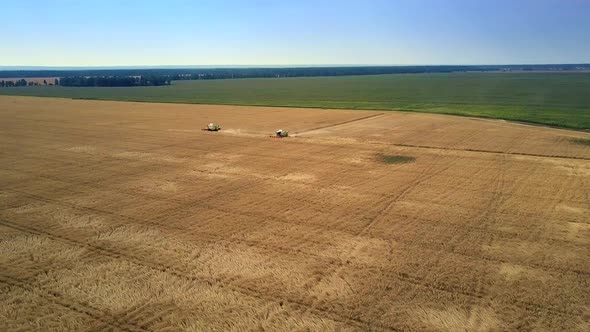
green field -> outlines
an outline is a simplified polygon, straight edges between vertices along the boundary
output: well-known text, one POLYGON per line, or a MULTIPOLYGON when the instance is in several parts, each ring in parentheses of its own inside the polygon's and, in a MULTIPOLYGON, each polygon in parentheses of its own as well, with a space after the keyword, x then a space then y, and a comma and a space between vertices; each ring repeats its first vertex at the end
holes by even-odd
POLYGON ((590 129, 590 73, 454 73, 450 74, 424 74, 330 77, 262 79, 179 81, 170 86, 152 87, 95 88, 40 87, 0 88, 0 94, 37 96, 83 98, 109 100, 192 103, 280 106, 382 110, 399 110, 474 116, 512 120, 581 129, 590 129))

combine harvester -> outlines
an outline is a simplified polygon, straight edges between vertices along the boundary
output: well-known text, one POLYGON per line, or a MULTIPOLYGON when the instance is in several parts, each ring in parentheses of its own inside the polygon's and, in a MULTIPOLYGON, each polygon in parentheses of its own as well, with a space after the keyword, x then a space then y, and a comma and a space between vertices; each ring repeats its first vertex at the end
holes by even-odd
POLYGON ((215 123, 209 123, 207 126, 207 130, 210 131, 217 131, 221 130, 221 126, 219 124, 215 123))
POLYGON ((288 137, 289 132, 285 130, 281 129, 280 129, 276 131, 276 136, 274 137, 281 138, 288 137))
MULTIPOLYGON (((274 136, 270 136, 270 137, 279 138, 285 138, 289 136, 289 132, 285 130, 281 129, 280 129, 276 131, 274 136)), ((202 130, 212 131, 216 132, 221 130, 221 126, 217 123, 213 123, 213 122, 208 124, 206 129, 204 129, 202 130)))

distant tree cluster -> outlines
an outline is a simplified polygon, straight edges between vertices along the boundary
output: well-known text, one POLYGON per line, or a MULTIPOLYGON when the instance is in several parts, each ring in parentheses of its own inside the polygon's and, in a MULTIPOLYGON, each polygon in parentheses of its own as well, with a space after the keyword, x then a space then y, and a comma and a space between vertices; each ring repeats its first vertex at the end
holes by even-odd
POLYGON ((25 79, 21 79, 16 81, 8 80, 7 81, 3 80, 0 81, 0 87, 18 87, 27 86, 28 83, 27 82, 25 79))
POLYGON ((162 76, 150 75, 148 76, 76 76, 64 77, 59 80, 59 82, 56 81, 56 85, 75 87, 119 87, 142 86, 159 86, 171 84, 171 78, 168 76, 162 76))
POLYGON ((15 81, 13 80, 0 80, 0 88, 5 87, 16 87, 35 86, 46 85, 44 86, 51 85, 58 85, 60 81, 56 78, 53 83, 49 82, 45 79, 44 78, 43 83, 41 83, 35 80, 32 80, 28 81, 24 79, 20 79, 15 81))

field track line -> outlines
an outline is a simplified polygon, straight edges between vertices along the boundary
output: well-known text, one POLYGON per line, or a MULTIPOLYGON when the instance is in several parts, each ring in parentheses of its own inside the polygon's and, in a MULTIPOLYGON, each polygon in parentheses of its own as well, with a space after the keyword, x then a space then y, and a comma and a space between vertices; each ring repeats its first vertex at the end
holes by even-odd
MULTIPOLYGON (((76 208, 80 208, 81 207, 73 206, 76 208)), ((131 218, 125 218, 129 220, 129 219, 133 219, 131 218)), ((100 212, 102 211, 98 210, 96 211, 100 212)), ((429 286, 427 285, 426 285, 427 287, 429 286)), ((445 290, 443 289, 442 289, 443 291, 445 290)))
MULTIPOLYGON (((35 195, 27 195, 27 196, 40 199, 42 201, 53 203, 73 208, 79 210, 91 211, 97 213, 110 215, 124 219, 136 225, 144 226, 149 224, 172 231, 176 231, 187 232, 185 228, 180 227, 167 223, 161 223, 154 219, 150 220, 138 220, 132 217, 120 215, 113 212, 108 212, 97 209, 79 206, 45 198, 38 197, 35 195)), ((455 250, 450 250, 447 248, 437 248, 448 253, 467 257, 500 263, 505 263, 505 260, 465 253, 455 250)), ((551 271, 560 271, 561 273, 568 272, 578 274, 588 274, 588 272, 577 270, 564 269, 536 264, 526 264, 524 265, 551 271)), ((278 222, 283 223, 290 224, 294 223, 300 226, 310 226, 308 223, 293 221, 288 222, 268 216, 261 216, 264 218, 269 218, 278 222)), ((420 245, 415 243, 406 241, 403 238, 395 239, 386 238, 382 240, 393 240, 402 244, 414 247, 420 247, 420 245)), ((452 228, 452 225, 440 225, 436 222, 429 219, 417 218, 424 222, 435 224, 440 227, 452 228)), ((243 211, 229 211, 229 212, 252 217, 260 217, 260 215, 246 213, 243 211)), ((478 227, 468 227, 477 232, 489 233, 485 228, 478 227)), ((216 208, 203 202, 194 206, 201 206, 205 208, 216 208)), ((224 239, 227 237, 217 234, 207 233, 219 239, 224 239)), ((516 236, 501 233, 503 238, 513 238, 516 236)), ((248 241, 241 241, 248 245, 256 245, 256 242, 248 241)), ((328 230, 326 227, 315 225, 317 227, 328 230)), ((580 246, 578 244, 566 242, 569 244, 580 246)), ((510 263, 522 265, 518 262, 512 262, 510 263)), ((564 241, 555 240, 558 244, 564 241)), ((235 239, 230 241, 235 242, 239 240, 235 239)), ((125 226, 122 222, 120 226, 125 226)), ((555 239, 545 239, 548 240, 553 240, 555 239)), ((262 246, 268 249, 267 246, 262 246)), ((398 215, 402 217, 405 215, 398 215)))
MULTIPOLYGON (((68 183, 74 185, 90 185, 94 184, 94 180, 75 182, 66 181, 62 178, 36 174, 37 172, 29 170, 18 170, 18 172, 32 175, 39 178, 59 181, 68 183)), ((472 151, 470 150, 427 146, 400 144, 387 144, 389 145, 420 148, 436 150, 446 150, 480 152, 486 152, 490 154, 511 154, 507 153, 486 150, 478 151, 472 151)), ((60 159, 44 158, 35 155, 35 158, 51 162, 64 162, 64 166, 79 165, 75 162, 67 162, 60 159)), ((273 155, 255 153, 250 153, 247 155, 263 158, 267 158, 275 160, 282 160, 282 159, 273 155)), ((106 159, 104 160, 84 164, 79 167, 94 166, 116 159, 106 159)), ((167 145, 157 148, 162 149, 183 145, 183 143, 177 143, 173 144, 167 145)), ((154 150, 151 148, 149 149, 144 149, 134 150, 131 152, 145 152, 154 150)), ((372 145, 386 145, 382 142, 371 142, 372 145)), ((290 141, 294 144, 308 144, 302 142, 290 141)), ((329 162, 339 165, 350 165, 331 161, 329 162)), ((454 176, 444 175, 453 178, 464 178, 460 176, 454 176)), ((191 147, 192 150, 196 150, 204 152, 208 150, 202 150, 191 147)), ((2 170, 13 171, 11 168, 0 168, 2 170)), ((135 175, 135 173, 131 173, 125 172, 124 175, 135 175)), ((327 162, 322 159, 318 162, 323 164, 327 162)), ((541 157, 552 158, 551 156, 539 155, 541 157)), ((0 188, 9 187, 12 185, 0 186, 0 188)), ((422 172, 409 172, 408 173, 419 174, 422 172)), ((182 181, 177 179, 176 181, 189 183, 190 182, 182 181)), ((576 157, 561 157, 564 158, 578 158, 576 157)), ((97 189, 100 186, 94 185, 97 189)), ((465 165, 461 167, 470 167, 465 165)), ((558 155, 556 158, 560 158, 558 155)))
POLYGON ((471 152, 491 154, 500 155, 505 155, 512 156, 510 155, 521 156, 536 157, 540 158, 557 159, 585 160, 590 161, 590 157, 565 156, 555 155, 546 155, 529 153, 511 152, 507 152, 493 151, 477 149, 463 149, 444 147, 437 147, 421 145, 416 145, 400 143, 392 143, 385 145, 405 147, 434 150, 441 150, 471 152))
MULTIPOLYGON (((300 311, 313 314, 319 317, 325 317, 341 323, 351 323, 355 322, 366 328, 372 329, 376 327, 385 330, 398 331, 399 329, 389 326, 373 323, 354 317, 343 316, 336 311, 314 307, 301 301, 292 299, 282 299, 276 296, 259 294, 258 290, 248 287, 243 287, 219 278, 209 278, 201 276, 192 276, 172 265, 168 265, 157 262, 146 262, 141 259, 125 253, 121 253, 110 249, 79 241, 26 226, 16 225, 0 219, 0 224, 31 234, 45 236, 54 241, 79 247, 83 247, 96 254, 121 260, 153 270, 170 274, 188 281, 204 283, 211 285, 218 283, 226 284, 229 289, 253 298, 274 302, 278 299, 295 306, 300 311)), ((480 300, 486 298, 486 294, 439 286, 437 287, 429 284, 424 280, 418 277, 396 273, 391 274, 386 271, 381 271, 388 277, 432 291, 440 291, 451 295, 458 294, 480 300)), ((572 312, 525 301, 514 299, 507 303, 518 308, 536 313, 540 310, 544 310, 559 316, 578 317, 579 313, 572 312)), ((298 254, 316 257, 316 255, 304 252, 298 254)), ((125 317, 121 317, 110 321, 120 322, 125 317)), ((243 242, 247 245, 246 241, 237 241, 243 242)), ((130 313, 134 312, 132 307, 130 313)), ((286 251, 290 248, 283 248, 286 251)), ((35 278, 26 278, 30 280, 35 278)))
MULTIPOLYGON (((144 308, 148 307, 154 303, 150 301, 131 307, 122 314, 112 315, 107 315, 108 319, 99 320, 100 325, 90 327, 88 331, 105 331, 114 326, 116 327, 128 325, 132 325, 141 331, 149 330, 149 325, 154 321, 169 313, 174 310, 175 306, 168 306, 164 310, 160 310, 155 314, 151 313, 143 319, 140 319, 144 308)), ((48 288, 48 284, 52 282, 51 280, 39 281, 38 276, 48 273, 48 269, 41 268, 40 271, 34 271, 37 273, 31 273, 26 277, 10 277, 10 278, 19 280, 21 284, 26 284, 36 289, 45 290, 49 294, 56 296, 48 288)), ((0 267, 6 268, 10 267, 12 270, 17 271, 21 268, 20 262, 7 264, 0 264, 0 267)), ((148 273, 140 273, 132 280, 139 280, 148 273)), ((71 267, 57 266, 55 264, 51 266, 60 269, 71 269, 71 267)), ((15 285, 7 283, 6 290, 15 285)), ((94 253, 89 251, 85 256, 90 256, 94 253)), ((93 310, 99 311, 101 310, 90 307, 93 310)), ((2 275, 0 275, 0 282, 2 282, 2 275)), ((31 231, 26 234, 35 234, 31 231)), ((56 242, 55 239, 47 238, 56 242)), ((0 292, 5 291, 3 288, 0 292)))
MULTIPOLYGON (((463 295, 475 298, 481 298, 485 296, 485 293, 474 292, 457 289, 448 285, 439 287, 431 285, 424 279, 399 273, 389 276, 400 281, 428 289, 440 291, 447 293, 459 293, 463 295)), ((306 252, 299 252, 290 248, 270 246, 254 241, 250 241, 230 238, 221 235, 208 232, 196 232, 201 236, 206 236, 213 242, 220 240, 226 240, 230 242, 242 243, 248 246, 260 247, 266 250, 282 252, 288 254, 301 254, 307 256, 324 259, 330 258, 306 252)), ((465 253, 455 250, 436 246, 441 251, 473 259, 478 259, 495 263, 504 263, 505 260, 465 253)), ((139 225, 144 225, 149 224, 173 231, 179 231, 187 232, 186 229, 169 224, 159 223, 153 220, 146 221, 134 220, 132 217, 124 218, 133 223, 139 225)), ((48 232, 32 228, 34 233, 43 233, 49 235, 52 239, 66 244, 87 246, 87 244, 76 240, 72 240, 59 235, 55 238, 56 235, 48 232), (59 240, 62 238, 67 241, 59 240)), ((565 270, 558 268, 545 266, 541 266, 537 264, 528 264, 527 266, 551 271, 568 272, 578 274, 587 274, 582 271, 570 270, 565 270)), ((125 259, 128 255, 119 253, 110 249, 89 245, 100 249, 105 250, 114 255, 112 258, 125 259)), ((420 245, 399 239, 383 239, 386 240, 393 240, 397 243, 413 247, 421 248, 420 245)), ((533 303, 522 302, 521 305, 530 306, 530 305, 539 306, 533 303)), ((565 311, 558 311, 560 314, 573 315, 575 314, 565 311)), ((163 268, 156 268, 162 271, 172 268, 170 265, 163 268)), ((127 260, 137 264, 136 259, 130 256, 133 260, 127 260)), ((556 311, 555 309, 542 307, 550 311, 556 311)), ((329 264, 338 266, 338 262, 333 262, 329 264)), ((188 230, 192 235, 195 231, 188 230)), ((4 223, 9 228, 12 225, 4 223)), ((19 230, 27 232, 26 230, 21 229, 19 230)), ((522 265, 517 262, 515 264, 522 265)), ((100 252, 93 252, 100 254, 100 252)), ((27 226, 21 226, 28 228, 27 226)))
MULTIPOLYGON (((149 300, 147 302, 141 303, 137 305, 132 306, 122 314, 117 316, 112 320, 117 324, 121 324, 130 323, 136 325, 148 330, 157 330, 148 327, 151 323, 174 311, 177 307, 173 305, 166 305, 165 308, 161 309, 162 305, 158 304, 159 309, 156 314, 148 313, 147 317, 140 317, 146 314, 142 311, 146 308, 150 307, 153 303, 149 300)), ((105 330, 108 326, 104 323, 103 326, 94 327, 88 331, 101 331, 105 330)))
MULTIPOLYGON (((506 262, 505 260, 487 256, 481 256, 470 252, 468 253, 459 250, 446 248, 440 246, 432 243, 428 243, 429 246, 435 245, 433 250, 445 252, 451 254, 500 264, 506 262)), ((246 216, 255 217, 260 217, 288 225, 295 225, 307 227, 312 226, 320 230, 330 230, 329 227, 321 225, 311 225, 304 222, 291 220, 287 221, 268 215, 262 215, 231 210, 229 212, 246 216)), ((530 264, 523 264, 517 261, 508 261, 513 264, 531 267, 547 271, 551 271, 561 273, 569 273, 579 275, 590 275, 590 272, 576 269, 563 269, 536 263, 530 264)), ((518 238, 516 234, 494 231, 489 229, 470 226, 466 226, 476 232, 486 234, 492 232, 505 238, 513 239, 518 238)), ((421 244, 414 241, 404 240, 404 237, 393 238, 371 237, 387 241, 391 240, 409 247, 424 248, 421 244)), ((265 248, 269 247, 259 242, 228 238, 217 234, 207 233, 218 238, 234 242, 242 242, 248 245, 256 243, 265 248)), ((444 228, 453 229, 456 224, 442 225, 439 222, 422 218, 415 219, 437 226, 444 228)), ((142 221, 142 225, 148 223, 165 228, 181 228, 153 220, 142 221)), ((552 239, 542 238, 538 240, 560 243, 564 242, 573 246, 582 248, 586 248, 585 245, 552 239)), ((216 207, 203 202, 203 206, 212 209, 216 207)), ((355 233, 339 230, 342 232, 355 237, 355 233)), ((398 216, 402 217, 405 215, 399 214, 394 214, 398 216)), ((290 249, 290 252, 296 253, 298 252, 290 249)), ((272 247, 278 249, 280 247, 272 247)))
POLYGON ((341 122, 333 124, 317 127, 293 133, 296 134, 308 133, 310 132, 323 129, 330 128, 343 125, 349 124, 355 122, 357 122, 371 118, 380 117, 378 116, 382 116, 386 113, 378 113, 380 114, 375 114, 358 118, 341 122))
MULTIPOLYGON (((547 124, 543 124, 537 123, 514 120, 495 118, 476 117, 466 116, 461 116, 473 120, 487 122, 494 125, 502 127, 506 125, 521 126, 536 129, 545 129, 559 131, 566 131, 568 137, 578 137, 581 135, 574 135, 577 133, 588 133, 590 130, 586 129, 568 128, 555 126, 547 124), (572 131, 574 132, 572 135, 572 131)), ((428 113, 431 114, 437 114, 435 113, 428 113)))
POLYGON ((407 184, 405 186, 398 194, 388 197, 389 202, 377 215, 372 218, 369 223, 362 228, 356 235, 359 236, 364 235, 379 219, 382 215, 386 212, 396 203, 410 192, 415 189, 418 185, 444 171, 453 166, 448 164, 444 169, 440 170, 436 173, 427 174, 436 167, 436 160, 440 159, 440 155, 437 155, 435 161, 433 162, 427 167, 423 169, 418 173, 417 173, 415 178, 407 184))
MULTIPOLYGON (((35 195, 26 194, 26 196, 43 201, 73 208, 78 210, 89 211, 96 213, 109 215, 121 218, 138 225, 143 226, 150 224, 170 230, 177 230, 183 232, 187 231, 184 228, 168 224, 164 224, 153 219, 149 220, 139 220, 129 216, 120 215, 116 213, 88 207, 82 207, 72 204, 65 203, 55 200, 39 197, 35 195)), ((442 248, 438 249, 449 253, 467 257, 475 258, 487 261, 491 261, 500 263, 504 263, 506 260, 476 255, 472 253, 466 253, 452 249, 442 248)), ((585 271, 574 269, 564 269, 543 265, 530 263, 525 265, 549 271, 568 272, 585 275, 590 275, 590 273, 585 271)), ((302 226, 309 226, 309 224, 303 222, 293 221, 288 222, 269 216, 261 216, 265 218, 269 218, 280 223, 295 224, 302 226)), ((414 247, 422 247, 414 242, 403 241, 403 238, 394 239, 389 240, 394 240, 399 243, 414 247)), ((247 213, 243 211, 227 211, 229 212, 243 215, 253 217, 258 215, 247 213)), ((201 202, 193 206, 201 206, 207 208, 216 208, 204 202, 201 202)), ((473 227, 475 231, 486 233, 490 231, 473 227)), ((435 224, 433 221, 425 219, 419 219, 423 221, 435 224)), ((319 228, 329 230, 326 227, 315 225, 319 228)), ((520 262, 510 262, 512 263, 522 265, 520 262)), ((440 227, 453 227, 450 225, 440 227)), ((572 243, 575 247, 580 245, 572 243)), ((14 191, 15 192, 23 194, 22 192, 14 191)), ((348 234, 354 235, 352 232, 348 234)), ((581 247, 586 247, 582 245, 581 247)))
MULTIPOLYGON (((173 266, 155 262, 146 262, 140 259, 127 254, 80 241, 75 240, 31 227, 18 224, 5 220, 0 219, 0 224, 28 233, 32 234, 45 236, 55 241, 75 246, 82 247, 97 254, 124 261, 153 270, 170 274, 178 278, 186 280, 190 282, 197 282, 211 286, 217 283, 225 283, 221 278, 208 278, 201 276, 189 275, 173 266)), ((368 330, 401 331, 400 329, 373 322, 371 322, 355 317, 347 317, 333 310, 318 308, 310 308, 309 304, 293 299, 285 298, 280 301, 288 304, 302 312, 309 312, 319 317, 324 317, 340 323, 352 325, 368 330)), ((278 296, 261 294, 258 290, 248 287, 238 285, 225 281, 227 288, 237 293, 260 300, 277 303, 279 300, 278 296)))
MULTIPOLYGON (((91 251, 98 254, 102 251, 106 251, 106 256, 123 260, 135 264, 171 274, 185 279, 190 278, 191 281, 202 281, 203 277, 186 276, 186 272, 179 270, 172 265, 163 267, 155 261, 153 264, 144 262, 140 259, 127 254, 116 254, 117 252, 112 250, 70 239, 66 237, 52 234, 52 233, 25 226, 10 226, 6 221, 0 220, 0 224, 20 230, 27 233, 46 236, 52 240, 66 244, 81 246, 88 249, 92 247, 96 249, 91 251), (161 267, 153 267, 159 265, 161 267)), ((448 289, 444 287, 436 287, 428 284, 422 279, 410 276, 403 276, 399 274, 390 274, 389 277, 397 279, 402 282, 423 288, 432 291, 440 291, 452 295, 458 293, 468 297, 481 299, 484 295, 453 289, 448 289)), ((296 300, 287 300, 286 302, 293 302, 305 308, 304 312, 318 315, 317 311, 324 312, 324 309, 312 307, 308 308, 309 305, 296 300)), ((268 250, 275 251, 274 249, 284 249, 279 251, 302 254, 307 256, 325 258, 321 256, 303 252, 299 252, 286 248, 269 248, 264 247, 268 250)), ((254 297, 258 297, 250 292, 258 294, 257 290, 250 288, 244 288, 248 290, 246 294, 254 297)), ((220 282, 224 283, 224 280, 214 279, 206 279, 209 284, 220 282)), ((383 329, 397 331, 395 328, 387 326, 378 326, 383 329)), ((224 237, 208 233, 206 234, 216 236, 218 240, 222 240, 224 237)), ((239 242, 248 245, 248 241, 235 241, 227 240, 230 242, 239 242)), ((122 323, 125 316, 113 321, 122 323)), ((347 317, 353 321, 362 322, 353 317, 347 317)), ((332 317, 327 317, 339 322, 344 322, 332 317)), ((130 308, 129 314, 134 313, 134 308, 130 308)), ((237 286, 239 292, 240 286, 237 286)), ((265 299, 268 297, 259 297, 265 299)), ((142 326, 148 323, 143 323, 142 326)), ((340 314, 333 312, 337 315, 340 314)))
POLYGON ((39 288, 21 281, 13 277, 2 274, 0 274, 0 283, 3 283, 13 287, 17 287, 30 292, 50 302, 61 306, 67 309, 90 317, 100 322, 109 327, 124 331, 132 332, 137 331, 147 331, 146 329, 130 324, 118 324, 106 313, 100 310, 73 300, 64 298, 62 295, 57 292, 43 290, 39 288))
MULTIPOLYGON (((144 226, 148 224, 151 226, 157 226, 167 230, 169 232, 181 231, 181 232, 206 238, 206 240, 211 242, 226 241, 230 243, 239 243, 249 247, 253 247, 273 252, 278 252, 290 255, 302 255, 307 257, 316 259, 327 260, 325 263, 332 266, 340 267, 344 265, 343 261, 336 259, 304 251, 299 251, 289 247, 265 245, 263 242, 239 239, 204 231, 199 231, 189 230, 169 224, 164 224, 149 220, 144 223, 132 222, 137 225, 144 226)), ((447 293, 459 293, 472 297, 481 298, 485 295, 462 290, 456 290, 449 286, 443 287, 428 285, 428 282, 420 278, 407 276, 402 273, 398 273, 390 276, 401 282, 407 283, 418 286, 447 293)), ((20 224, 10 225, 7 222, 0 219, 0 225, 16 229, 20 231, 37 235, 52 235, 52 233, 46 231, 42 231, 32 227, 22 226, 24 228, 19 228, 20 224)), ((58 242, 72 245, 72 243, 58 240, 56 238, 48 237, 51 239, 58 242)), ((124 227, 126 224, 120 224, 113 229, 124 227)), ((79 241, 74 240, 78 245, 84 243, 79 241)), ((59 237, 69 240, 67 237, 61 236, 59 237)), ((26 279, 34 279, 34 276, 26 279)), ((369 265, 368 267, 374 267, 369 265)))
MULTIPOLYGON (((63 182, 73 186, 86 186, 95 189, 102 189, 105 187, 97 183, 93 180, 75 182, 69 181, 65 181, 62 177, 44 175, 40 175, 33 171, 19 170, 19 173, 29 174, 38 179, 43 179, 63 182)), ((143 197, 155 199, 159 199, 172 202, 185 204, 188 202, 168 197, 163 197, 156 194, 152 194, 131 189, 123 189, 117 188, 118 191, 130 195, 137 195, 143 197)), ((28 193, 17 191, 22 187, 13 185, 1 186, 0 184, 0 190, 13 192, 28 196, 28 193)), ((546 197, 523 194, 514 194, 509 196, 511 197, 535 199, 542 199, 546 197)), ((494 193, 490 190, 485 190, 461 188, 461 190, 477 193, 494 193)), ((453 179, 466 179, 467 177, 462 176, 444 175, 438 174, 439 179, 441 177, 453 179)), ((589 200, 570 200, 568 202, 585 204, 589 200)), ((188 184, 194 183, 187 180, 175 179, 176 182, 188 184)), ((423 172, 406 171, 406 175, 422 174, 423 172)), ((380 198, 387 197, 390 195, 384 194, 375 194, 372 196, 380 198)), ((429 186, 448 188, 448 186, 437 184, 429 184, 429 186)), ((0 167, 0 171, 3 170, 9 171, 12 169, 0 167)), ((428 202, 428 204, 432 204, 445 205, 445 204, 433 202, 428 202)), ((135 173, 124 173, 124 175, 138 175, 135 173)), ((0 211, 12 208, 10 207, 0 208, 0 211)), ((366 194, 372 193, 369 191, 359 193, 366 194)), ((529 216, 534 217, 537 215, 528 214, 523 212, 529 216)), ((483 171, 486 168, 476 168, 483 171)), ((466 207, 459 204, 455 204, 461 207, 466 207)), ((494 177, 488 180, 493 181, 494 177)), ((263 181, 268 179, 260 179, 263 181)), ((266 157, 262 155, 259 157, 266 157)), ((539 173, 542 175, 546 173, 539 173)))
MULTIPOLYGON (((41 201, 52 203, 73 208, 78 210, 89 211, 96 213, 109 215, 123 219, 140 226, 145 226, 149 224, 171 230, 175 230, 183 232, 188 231, 184 228, 159 222, 154 218, 150 220, 141 220, 128 216, 118 214, 114 212, 100 210, 95 208, 83 207, 46 198, 13 190, 10 190, 41 201)), ((467 253, 453 249, 440 247, 436 249, 452 254, 488 261, 500 263, 505 263, 505 260, 487 256, 481 256, 471 253, 467 253)), ((590 273, 582 270, 574 269, 564 269, 535 263, 531 264, 524 264, 524 265, 548 271, 556 271, 562 273, 567 272, 584 275, 590 275, 590 273)), ((408 241, 401 238, 384 238, 378 237, 376 238, 387 240, 393 240, 397 242, 408 246, 422 248, 422 246, 412 241, 408 241)), ((292 220, 287 222, 274 217, 265 215, 264 218, 271 219, 277 222, 289 224, 295 224, 309 227, 308 223, 292 220)), ((253 217, 260 217, 260 215, 248 213, 241 211, 232 211, 227 212, 253 217)), ((190 206, 199 206, 207 208, 217 208, 204 202, 199 202, 190 206)), ((490 231, 484 229, 480 230, 473 226, 474 230, 487 233, 490 231)), ((437 224, 431 220, 419 218, 421 221, 437 224)), ((314 225, 321 229, 329 230, 329 228, 321 225, 314 225)), ((521 265, 518 261, 508 261, 511 263, 521 265)), ((452 225, 440 226, 443 227, 452 228, 452 225)), ((581 246, 578 244, 570 243, 575 246, 581 246)), ((223 236, 218 236, 222 239, 227 238, 223 236)), ((351 235, 355 235, 354 233, 346 232, 351 235)), ((549 241, 554 239, 545 239, 549 241)), ((564 241, 555 241, 559 243, 564 241)), ((124 227, 124 224, 119 225, 124 227)))

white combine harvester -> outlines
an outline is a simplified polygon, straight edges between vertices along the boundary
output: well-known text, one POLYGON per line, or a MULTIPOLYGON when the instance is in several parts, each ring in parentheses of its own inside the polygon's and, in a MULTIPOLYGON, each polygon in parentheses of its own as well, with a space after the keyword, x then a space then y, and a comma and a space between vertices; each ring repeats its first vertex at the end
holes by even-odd
POLYGON ((215 123, 209 123, 207 126, 207 130, 210 131, 217 131, 221 130, 221 126, 219 124, 215 123))
POLYGON ((288 131, 281 129, 280 129, 276 131, 276 137, 282 138, 284 137, 288 137, 288 131))

